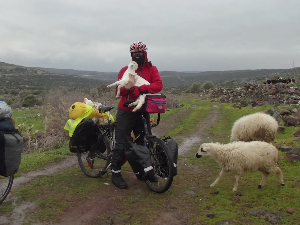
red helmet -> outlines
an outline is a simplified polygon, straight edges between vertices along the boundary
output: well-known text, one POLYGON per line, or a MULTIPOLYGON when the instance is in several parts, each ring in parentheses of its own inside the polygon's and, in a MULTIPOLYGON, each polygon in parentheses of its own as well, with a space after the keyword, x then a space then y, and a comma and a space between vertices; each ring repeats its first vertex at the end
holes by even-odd
POLYGON ((148 50, 147 49, 146 44, 142 42, 134 42, 136 43, 132 43, 130 47, 130 53, 144 51, 148 50))

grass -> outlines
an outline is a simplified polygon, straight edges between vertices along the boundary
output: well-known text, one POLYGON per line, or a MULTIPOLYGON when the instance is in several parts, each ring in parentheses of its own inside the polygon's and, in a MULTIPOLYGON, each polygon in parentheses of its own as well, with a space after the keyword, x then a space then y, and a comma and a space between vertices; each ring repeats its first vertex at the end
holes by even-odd
POLYGON ((100 188, 106 188, 103 186, 99 186, 99 179, 93 179, 86 177, 80 170, 78 165, 76 167, 59 172, 51 175, 34 178, 31 182, 31 184, 18 190, 13 193, 19 197, 18 202, 29 201, 35 201, 38 203, 36 212, 32 215, 32 218, 37 218, 42 221, 53 219, 58 216, 64 213, 63 210, 73 203, 77 201, 81 201, 84 199, 88 199, 94 196, 85 194, 100 188))
POLYGON ((50 149, 46 151, 43 152, 35 151, 28 153, 24 153, 22 154, 21 163, 19 168, 19 172, 14 176, 18 178, 21 174, 21 172, 24 173, 31 171, 35 171, 51 163, 57 162, 57 161, 65 158, 65 156, 71 154, 70 152, 67 144, 64 144, 61 148, 57 149, 50 149))
MULTIPOLYGON (((221 169, 211 158, 196 159, 194 155, 198 146, 193 146, 189 153, 179 157, 178 166, 178 174, 175 178, 171 188, 165 193, 159 195, 150 191, 143 182, 138 182, 134 187, 127 190, 125 195, 113 196, 107 192, 111 187, 105 186, 104 182, 110 183, 110 177, 101 180, 88 178, 82 172, 78 166, 51 175, 34 178, 29 184, 12 193, 19 198, 19 204, 24 201, 33 201, 37 203, 36 212, 30 216, 43 221, 53 221, 69 207, 75 207, 79 202, 83 202, 87 199, 93 202, 93 196, 101 195, 119 203, 119 209, 111 214, 102 217, 101 222, 112 217, 117 221, 128 221, 128 224, 149 224, 160 215, 170 213, 175 220, 188 222, 190 224, 214 224, 223 220, 230 220, 235 224, 267 224, 264 219, 249 215, 255 209, 266 209, 275 212, 281 216, 280 224, 298 224, 297 212, 300 208, 300 203, 297 198, 300 194, 300 178, 299 174, 300 162, 296 161, 291 163, 285 158, 285 153, 281 151, 279 164, 284 174, 285 186, 281 187, 276 176, 271 174, 265 187, 258 190, 257 186, 262 178, 260 172, 246 173, 240 180, 238 190, 239 195, 232 192, 235 177, 230 173, 222 178, 215 188, 207 188, 216 178, 221 169), (296 209, 296 214, 288 214, 285 209, 289 207, 296 209), (211 218, 207 217, 208 212, 215 215, 211 218)), ((185 116, 178 119, 176 128, 167 134, 175 137, 183 133, 188 136, 193 133, 198 125, 195 121, 203 121, 214 105, 218 104, 219 120, 206 130, 211 135, 211 140, 225 143, 229 141, 230 131, 234 121, 244 115, 263 110, 267 110, 274 106, 266 106, 254 107, 248 106, 240 109, 232 108, 230 104, 222 104, 185 98, 180 101, 184 101, 184 107, 168 111, 161 119, 165 119, 180 110, 185 110, 185 116)), ((66 145, 62 149, 54 150, 48 152, 24 154, 20 170, 24 172, 38 169, 47 164, 60 159, 69 153, 66 145)), ((292 133, 299 128, 285 127, 285 131, 277 134, 274 144, 279 145, 285 144, 293 148, 299 146, 299 141, 294 139, 292 133)), ((125 172, 124 179, 135 179, 134 174, 125 172)), ((6 203, 0 210, 13 210, 6 203)), ((123 171, 131 171, 129 165, 125 164, 123 171)), ((278 112, 283 108, 277 107, 278 112)))
POLYGON ((18 127, 18 125, 24 124, 28 127, 33 125, 32 129, 35 130, 45 130, 44 117, 41 110, 37 109, 29 109, 27 110, 13 110, 13 117, 15 121, 16 127, 18 127))
MULTIPOLYGON (((210 111, 212 110, 213 106, 211 102, 207 101, 200 101, 196 99, 192 99, 187 103, 185 103, 183 108, 180 109, 184 111, 184 116, 177 119, 175 123, 176 123, 175 128, 171 130, 164 135, 168 136, 172 136, 175 137, 180 135, 181 136, 185 136, 185 137, 189 136, 193 133, 194 133, 197 128, 198 121, 202 121, 205 117, 207 117, 210 111)), ((182 140, 178 140, 179 144, 182 140)))

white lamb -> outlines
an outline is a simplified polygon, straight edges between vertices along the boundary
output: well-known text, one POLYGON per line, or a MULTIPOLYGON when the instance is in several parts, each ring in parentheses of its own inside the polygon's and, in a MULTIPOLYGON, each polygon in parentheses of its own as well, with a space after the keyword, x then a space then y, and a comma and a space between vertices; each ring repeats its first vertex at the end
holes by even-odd
POLYGON ((278 156, 278 151, 274 145, 265 142, 259 141, 253 141, 249 142, 235 142, 227 144, 213 143, 203 143, 200 147, 196 155, 198 159, 202 156, 209 156, 215 160, 221 167, 222 169, 218 177, 210 186, 211 187, 215 186, 226 172, 233 171, 236 175, 235 174, 236 181, 233 188, 233 192, 237 191, 238 183, 239 179, 245 171, 253 172, 259 170, 262 174, 262 180, 258 188, 262 188, 266 183, 267 177, 271 172, 276 173, 282 186, 284 186, 283 175, 281 169, 277 166, 278 156))
MULTIPOLYGON (((124 86, 128 83, 129 79, 129 75, 134 75, 135 81, 135 86, 147 85, 151 84, 149 82, 137 74, 136 75, 135 71, 138 67, 138 65, 135 61, 131 61, 128 66, 127 70, 124 73, 121 79, 107 86, 108 87, 110 87, 118 85, 116 98, 117 97, 119 97, 120 93, 120 88, 124 86)), ((146 94, 141 94, 137 99, 137 100, 130 104, 129 103, 129 107, 135 106, 135 107, 132 111, 134 112, 141 108, 145 101, 146 94)))
POLYGON ((232 142, 237 141, 264 141, 269 143, 273 142, 276 136, 278 129, 278 123, 275 118, 269 115, 264 113, 259 112, 257 113, 251 114, 244 116, 240 118, 236 121, 235 122, 232 128, 230 141, 232 142))

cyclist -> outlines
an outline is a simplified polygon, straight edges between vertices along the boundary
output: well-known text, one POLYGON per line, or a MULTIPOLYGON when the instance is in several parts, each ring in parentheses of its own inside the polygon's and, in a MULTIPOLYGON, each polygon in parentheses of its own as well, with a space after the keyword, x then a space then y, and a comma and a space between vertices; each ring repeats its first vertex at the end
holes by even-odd
MULTIPOLYGON (((123 163, 125 155, 125 150, 130 148, 132 139, 131 136, 131 130, 137 138, 135 143, 142 145, 144 144, 145 127, 142 118, 142 114, 138 112, 132 112, 132 108, 124 107, 123 103, 128 100, 136 100, 140 94, 151 93, 157 93, 161 91, 163 87, 162 79, 157 69, 147 58, 147 48, 145 43, 141 42, 136 42, 131 44, 129 50, 132 60, 138 63, 138 68, 135 72, 140 76, 147 80, 151 85, 143 85, 139 87, 135 86, 135 81, 133 76, 130 77, 128 84, 120 89, 121 98, 118 104, 118 108, 116 118, 116 143, 113 152, 111 169, 112 173, 112 182, 117 188, 125 189, 128 187, 126 181, 122 178, 121 171, 121 167, 123 163)), ((118 76, 118 80, 122 78, 123 74, 127 69, 127 65, 120 70, 118 76)), ((154 173, 153 176, 148 179, 152 181, 151 179, 155 180, 154 173)))

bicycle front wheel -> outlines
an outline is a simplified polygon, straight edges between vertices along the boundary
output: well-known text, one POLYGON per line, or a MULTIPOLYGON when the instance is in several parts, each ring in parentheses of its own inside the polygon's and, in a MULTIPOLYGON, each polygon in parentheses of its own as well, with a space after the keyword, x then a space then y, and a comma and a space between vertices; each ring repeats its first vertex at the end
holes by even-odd
POLYGON ((148 147, 151 153, 151 158, 155 176, 156 180, 151 181, 149 180, 146 181, 146 185, 153 191, 157 193, 163 193, 167 191, 170 187, 173 181, 174 171, 173 163, 173 159, 170 153, 169 149, 166 145, 165 142, 160 139, 156 137, 151 137, 147 139, 148 141, 148 147))
POLYGON ((0 205, 3 202, 9 193, 12 187, 14 176, 15 175, 8 176, 10 177, 5 177, 0 175, 0 205))
POLYGON ((110 163, 111 151, 110 141, 106 135, 103 135, 103 147, 95 152, 88 151, 86 152, 79 152, 77 153, 78 161, 80 167, 83 172, 88 176, 94 178, 100 177, 106 173, 110 163))

